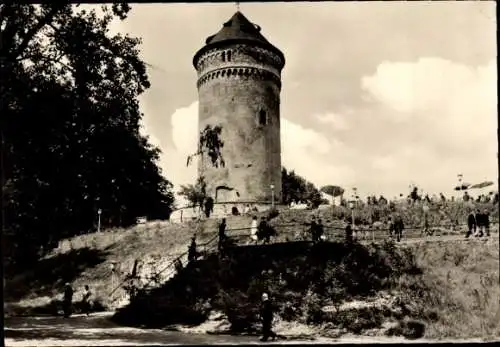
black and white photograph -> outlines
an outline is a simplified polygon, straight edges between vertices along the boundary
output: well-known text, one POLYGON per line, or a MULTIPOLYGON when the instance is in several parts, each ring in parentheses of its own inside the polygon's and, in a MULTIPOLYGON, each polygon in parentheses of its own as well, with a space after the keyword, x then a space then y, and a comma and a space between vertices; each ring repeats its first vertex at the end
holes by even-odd
POLYGON ((500 341, 498 101, 496 1, 483 1, 140 2, 0 2, 0 159, 4 345, 9 346, 98 346, 428 343, 494 343, 500 341))

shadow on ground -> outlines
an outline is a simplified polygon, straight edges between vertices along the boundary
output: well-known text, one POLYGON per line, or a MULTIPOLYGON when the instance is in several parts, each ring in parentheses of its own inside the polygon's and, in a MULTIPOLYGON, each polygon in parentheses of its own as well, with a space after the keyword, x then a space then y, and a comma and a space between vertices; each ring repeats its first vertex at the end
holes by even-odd
POLYGON ((242 343, 256 341, 255 337, 216 337, 208 335, 198 334, 187 334, 175 331, 155 330, 143 330, 132 328, 123 328, 117 326, 105 317, 94 317, 73 317, 66 319, 59 317, 19 317, 7 318, 5 322, 6 327, 4 331, 5 338, 20 342, 28 340, 30 344, 34 341, 53 340, 60 340, 67 341, 72 340, 77 341, 79 345, 92 345, 99 344, 99 341, 111 340, 116 341, 125 341, 129 343, 152 344, 211 344, 224 342, 233 343, 242 343))
POLYGON ((277 315, 288 321, 301 321, 306 324, 329 322, 347 327, 357 334, 363 330, 381 326, 385 315, 392 314, 380 310, 365 312, 359 320, 359 312, 334 315, 323 312, 321 308, 333 297, 336 302, 375 295, 378 291, 389 288, 401 274, 417 275, 422 272, 415 265, 414 257, 404 249, 399 249, 391 242, 367 245, 327 242, 316 244, 308 242, 286 243, 254 246, 241 246, 228 249, 225 257, 214 254, 203 260, 191 263, 161 287, 147 292, 140 292, 128 306, 118 311, 112 320, 123 325, 147 328, 160 328, 174 324, 198 325, 206 321, 212 311, 222 311, 230 323, 230 330, 235 333, 252 333, 260 329, 259 310, 262 292, 268 292, 275 301, 277 315))
POLYGON ((102 250, 98 250, 86 248, 82 248, 52 257, 39 260, 31 270, 25 271, 5 280, 4 301, 14 301, 29 297, 51 296, 56 292, 62 292, 65 282, 71 282, 77 278, 85 270, 96 266, 105 261, 108 254, 108 249, 102 250))

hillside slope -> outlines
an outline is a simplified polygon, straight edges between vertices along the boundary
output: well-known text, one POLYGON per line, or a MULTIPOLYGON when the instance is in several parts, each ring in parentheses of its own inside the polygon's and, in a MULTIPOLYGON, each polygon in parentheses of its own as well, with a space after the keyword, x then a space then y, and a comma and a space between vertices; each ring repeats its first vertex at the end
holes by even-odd
MULTIPOLYGON (((115 229, 93 234, 77 236, 70 239, 61 241, 58 247, 45 257, 33 268, 5 279, 4 303, 7 313, 32 313, 34 308, 42 306, 37 312, 53 312, 57 310, 52 301, 61 297, 62 287, 65 282, 71 282, 76 291, 75 300, 79 301, 84 284, 89 284, 96 296, 95 300, 107 309, 113 309, 128 304, 128 296, 122 282, 128 273, 132 272, 136 259, 138 262, 137 273, 144 285, 149 282, 154 286, 161 284, 173 274, 173 267, 168 267, 176 257, 186 252, 192 235, 196 233, 198 245, 216 237, 218 220, 210 219, 199 221, 187 221, 183 223, 161 222, 152 222, 126 229, 115 229), (112 263, 116 270, 113 276, 112 263)), ((342 235, 343 221, 351 215, 351 210, 338 206, 333 209, 329 207, 313 211, 281 209, 279 215, 270 222, 279 231, 275 241, 280 242, 310 238, 306 224, 313 214, 323 219, 326 234, 331 238, 333 234, 342 235)), ((456 222, 464 223, 468 204, 449 202, 441 205, 431 206, 429 213, 431 224, 440 224, 448 226, 456 222)), ((249 242, 249 228, 252 216, 227 216, 228 234, 238 238, 244 244, 249 242)), ((417 226, 416 230, 405 232, 409 236, 418 236, 422 226, 422 206, 396 206, 394 209, 402 214, 408 227, 417 226)), ((355 211, 356 223, 368 220, 384 220, 392 210, 388 206, 363 207, 355 211)), ((490 204, 476 204, 481 209, 488 208, 492 214, 492 219, 498 219, 498 207, 490 204)), ((378 238, 386 238, 386 231, 381 230, 377 232, 378 238)), ((202 251, 214 248, 213 242, 209 247, 200 247, 202 251)), ((259 217, 267 214, 262 212, 255 214, 259 217)), ((459 230, 445 232, 459 233, 459 230)), ((498 230, 498 224, 493 229, 498 230)))
MULTIPOLYGON (((137 274, 145 285, 155 273, 165 269, 157 281, 166 281, 171 274, 172 261, 183 254, 181 260, 185 263, 187 250, 192 236, 196 234, 198 247, 201 251, 205 250, 204 243, 216 237, 218 220, 209 219, 198 221, 187 221, 183 223, 151 222, 125 229, 113 229, 98 233, 83 235, 60 241, 58 246, 48 255, 40 260, 34 268, 5 279, 4 306, 9 313, 28 313, 34 308, 47 305, 53 300, 61 300, 64 282, 70 282, 75 290, 75 301, 80 300, 84 285, 88 284, 96 295, 95 300, 109 310, 125 305, 128 301, 128 295, 122 283, 127 274, 133 272, 134 264, 138 260, 137 274)), ((249 216, 227 217, 228 228, 234 229, 247 228, 251 221, 249 216)))
POLYGON ((377 245, 348 245, 341 243, 326 243, 313 246, 307 242, 239 247, 226 258, 220 258, 214 255, 190 265, 160 288, 141 293, 127 306, 119 310, 114 317, 114 321, 124 325, 155 328, 204 323, 219 332, 256 333, 259 327, 257 314, 261 292, 269 292, 277 307, 277 327, 286 333, 293 327, 302 326, 301 333, 319 336, 338 336, 346 334, 383 335, 401 335, 409 338, 425 337, 435 339, 476 337, 490 339, 500 337, 499 314, 500 310, 498 238, 487 241, 423 242, 396 247, 390 242, 377 245), (211 320, 218 324, 206 324, 211 320))

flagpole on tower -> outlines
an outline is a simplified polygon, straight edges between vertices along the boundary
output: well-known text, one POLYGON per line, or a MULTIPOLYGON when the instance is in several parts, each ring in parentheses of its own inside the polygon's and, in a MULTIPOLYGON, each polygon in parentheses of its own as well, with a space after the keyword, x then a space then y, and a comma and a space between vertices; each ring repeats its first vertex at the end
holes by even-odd
POLYGON ((238 11, 240 11, 240 3, 239 2, 235 2, 237 10, 238 11))

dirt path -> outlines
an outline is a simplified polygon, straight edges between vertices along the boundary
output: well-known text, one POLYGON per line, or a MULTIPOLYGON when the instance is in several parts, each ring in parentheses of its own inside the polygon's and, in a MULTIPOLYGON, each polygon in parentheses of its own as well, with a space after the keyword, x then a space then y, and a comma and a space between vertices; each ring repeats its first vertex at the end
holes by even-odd
MULTIPOLYGON (((171 345, 194 344, 262 344, 256 336, 241 336, 194 334, 156 329, 142 329, 121 327, 109 321, 109 316, 113 313, 101 313, 89 317, 77 315, 67 319, 60 317, 17 317, 5 318, 5 346, 24 346, 28 345, 45 346, 72 346, 81 345, 92 346, 135 345, 171 345)), ((401 338, 367 337, 351 336, 338 339, 319 338, 312 340, 287 340, 275 342, 269 342, 269 344, 311 344, 326 343, 330 344, 363 343, 414 343, 429 342, 421 339, 412 341, 401 338)), ((483 342, 478 339, 470 342, 483 342)))

